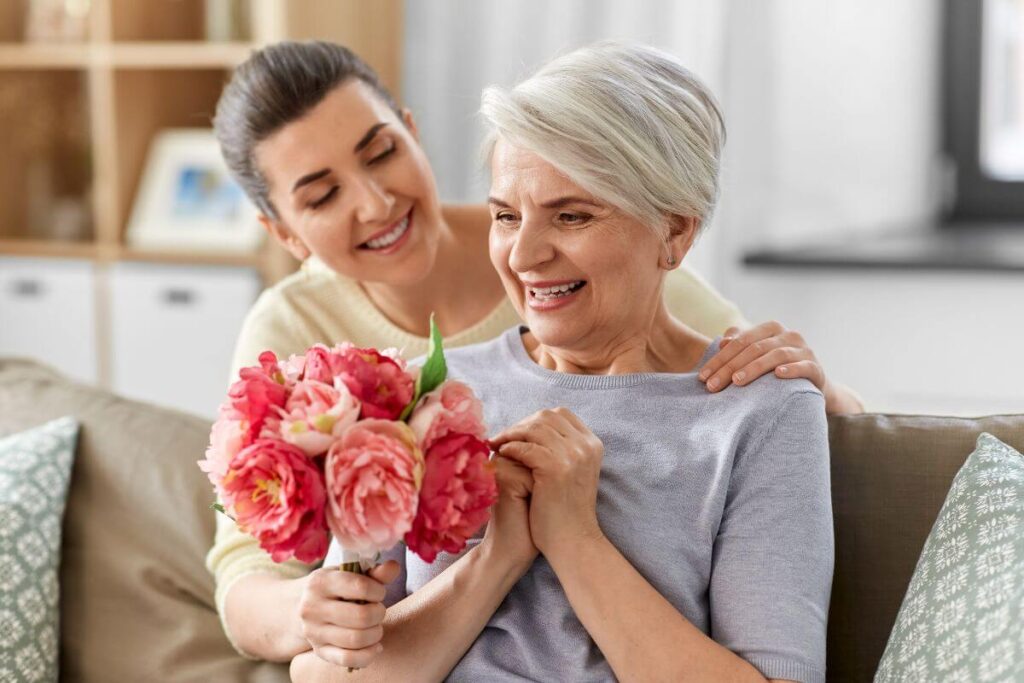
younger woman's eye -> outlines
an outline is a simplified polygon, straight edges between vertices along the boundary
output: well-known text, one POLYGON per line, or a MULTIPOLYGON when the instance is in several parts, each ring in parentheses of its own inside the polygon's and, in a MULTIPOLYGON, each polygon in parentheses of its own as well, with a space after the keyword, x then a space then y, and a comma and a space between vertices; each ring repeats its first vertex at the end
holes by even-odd
POLYGON ((339 187, 334 185, 328 192, 318 199, 312 202, 308 205, 310 209, 316 209, 322 206, 335 196, 339 187))
POLYGON ((395 152, 397 147, 396 143, 390 142, 386 149, 385 149, 371 158, 367 163, 371 165, 383 160, 395 152))

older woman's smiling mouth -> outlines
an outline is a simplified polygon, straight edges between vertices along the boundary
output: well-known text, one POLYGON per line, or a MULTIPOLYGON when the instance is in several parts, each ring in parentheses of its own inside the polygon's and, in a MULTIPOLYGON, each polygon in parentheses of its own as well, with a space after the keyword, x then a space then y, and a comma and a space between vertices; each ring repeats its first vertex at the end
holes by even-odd
POLYGON ((528 305, 535 310, 550 310, 564 306, 576 298, 576 294, 587 284, 585 280, 564 280, 561 281, 523 282, 528 294, 528 305))

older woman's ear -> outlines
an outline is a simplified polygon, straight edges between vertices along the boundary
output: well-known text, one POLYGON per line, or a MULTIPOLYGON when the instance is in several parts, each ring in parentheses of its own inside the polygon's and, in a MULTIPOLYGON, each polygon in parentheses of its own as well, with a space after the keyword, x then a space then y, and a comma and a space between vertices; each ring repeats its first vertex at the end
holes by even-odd
POLYGON ((700 227, 700 219, 690 216, 672 216, 669 222, 669 234, 666 246, 666 256, 663 262, 666 269, 671 270, 678 267, 689 251, 693 244, 700 227))

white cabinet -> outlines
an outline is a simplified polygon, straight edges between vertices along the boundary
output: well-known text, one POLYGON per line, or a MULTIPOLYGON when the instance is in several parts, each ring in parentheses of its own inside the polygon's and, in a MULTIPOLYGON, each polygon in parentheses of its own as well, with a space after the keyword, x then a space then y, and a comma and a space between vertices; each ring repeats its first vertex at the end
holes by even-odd
POLYGON ((212 417, 226 392, 232 352, 244 317, 260 291, 260 279, 256 271, 242 268, 179 266, 121 263, 110 268, 111 334, 111 389, 123 395, 180 409, 193 414, 212 417))
POLYGON ((98 380, 95 272, 91 262, 72 260, 0 257, 0 356, 16 356, 33 358, 50 365, 76 380, 94 384, 98 380))

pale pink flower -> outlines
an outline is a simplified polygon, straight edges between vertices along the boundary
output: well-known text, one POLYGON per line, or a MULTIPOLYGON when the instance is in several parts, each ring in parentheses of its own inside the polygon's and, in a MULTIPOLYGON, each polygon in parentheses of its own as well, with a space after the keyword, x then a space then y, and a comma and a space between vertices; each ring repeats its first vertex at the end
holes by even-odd
POLYGON ((484 441, 468 434, 450 434, 437 440, 425 454, 426 470, 421 490, 418 510, 412 527, 405 537, 407 546, 426 562, 432 563, 440 551, 456 554, 462 551, 468 541, 488 520, 490 507, 497 499, 497 486, 493 464, 489 461, 490 449, 484 441))
POLYGON ((485 436, 482 405, 469 386, 454 380, 450 380, 441 384, 438 388, 422 397, 409 419, 409 424, 416 435, 420 446, 425 452, 439 439, 451 433, 469 434, 482 440, 485 436))
POLYGON ((259 439, 238 453, 231 462, 221 484, 221 496, 226 509, 235 519, 241 530, 254 536, 275 562, 282 562, 292 557, 307 563, 318 561, 326 554, 329 538, 325 520, 325 494, 323 476, 313 462, 299 449, 278 439, 259 439))
POLYGON ((366 558, 393 547, 411 527, 417 508, 419 490, 423 474, 423 457, 415 442, 415 436, 405 423, 379 419, 367 419, 359 422, 347 430, 341 440, 335 443, 328 452, 325 465, 328 510, 327 524, 342 547, 366 558))
POLYGON ((277 436, 298 447, 311 457, 325 454, 332 444, 339 439, 346 430, 357 421, 360 411, 360 404, 351 394, 345 385, 339 382, 336 387, 313 380, 301 380, 295 384, 284 408, 279 410, 280 418, 274 421, 268 420, 267 425, 272 424, 277 436))
POLYGON ((205 460, 198 462, 200 469, 207 474, 212 484, 219 489, 221 480, 227 472, 228 466, 237 453, 251 442, 246 424, 239 413, 231 408, 227 403, 220 407, 220 415, 211 428, 210 443, 205 452, 205 460))

